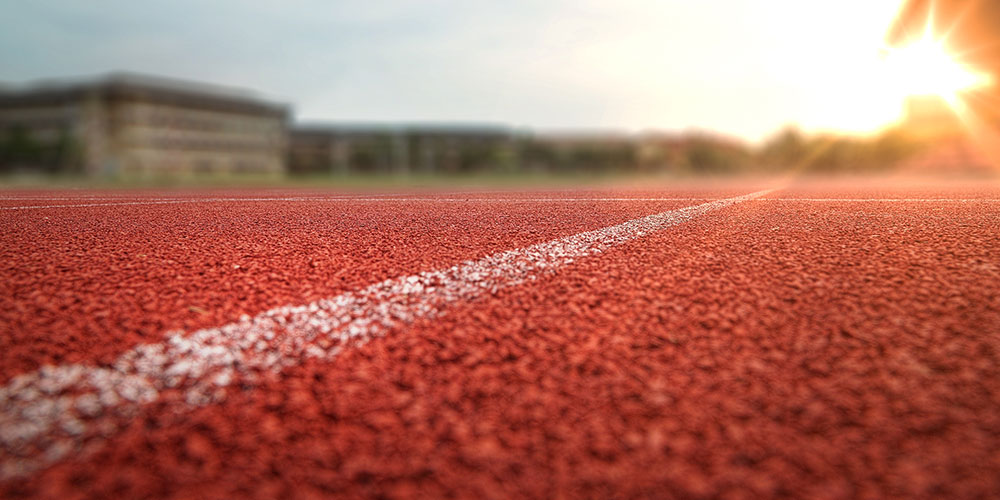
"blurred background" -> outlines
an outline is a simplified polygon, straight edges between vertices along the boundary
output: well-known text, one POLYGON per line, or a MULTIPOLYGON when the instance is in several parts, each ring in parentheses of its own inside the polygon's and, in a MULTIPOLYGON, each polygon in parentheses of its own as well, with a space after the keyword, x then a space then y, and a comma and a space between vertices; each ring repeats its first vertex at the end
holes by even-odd
POLYGON ((995 0, 843 0, 835 3, 782 0, 653 0, 371 1, 67 2, 40 0, 32 2, 5 1, 0 47, 0 178, 12 183, 24 178, 62 181, 195 179, 337 182, 357 177, 417 179, 466 176, 527 178, 551 176, 921 173, 994 177, 1000 157, 1000 3, 995 0))

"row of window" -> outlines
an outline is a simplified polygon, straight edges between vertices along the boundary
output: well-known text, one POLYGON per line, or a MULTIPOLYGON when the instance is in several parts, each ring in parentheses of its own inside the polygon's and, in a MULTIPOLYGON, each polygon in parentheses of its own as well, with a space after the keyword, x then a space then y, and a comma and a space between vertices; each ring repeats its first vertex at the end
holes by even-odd
POLYGON ((182 138, 174 137, 155 136, 127 141, 127 145, 132 147, 177 150, 222 151, 232 151, 237 152, 252 151, 282 150, 282 142, 269 137, 264 140, 231 139, 209 138, 182 138))
POLYGON ((279 120, 269 120, 247 117, 218 115, 193 111, 185 112, 150 110, 139 108, 125 108, 118 111, 115 115, 120 124, 138 126, 148 126, 160 128, 182 129, 204 131, 219 131, 253 133, 278 131, 283 127, 279 120))

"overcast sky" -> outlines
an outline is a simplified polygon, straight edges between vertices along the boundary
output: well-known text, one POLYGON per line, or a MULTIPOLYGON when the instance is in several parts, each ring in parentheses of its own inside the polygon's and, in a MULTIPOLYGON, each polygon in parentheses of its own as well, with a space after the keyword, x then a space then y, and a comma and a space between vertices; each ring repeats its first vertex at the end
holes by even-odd
POLYGON ((0 80, 16 83, 39 78, 86 75, 124 70, 244 87, 293 104, 297 119, 340 121, 476 121, 546 129, 708 129, 755 140, 792 121, 808 129, 868 131, 891 120, 899 105, 868 92, 881 43, 900 0, 591 0, 417 1, 413 0, 219 1, 104 1, 0 0, 3 16, 0 44, 0 80))

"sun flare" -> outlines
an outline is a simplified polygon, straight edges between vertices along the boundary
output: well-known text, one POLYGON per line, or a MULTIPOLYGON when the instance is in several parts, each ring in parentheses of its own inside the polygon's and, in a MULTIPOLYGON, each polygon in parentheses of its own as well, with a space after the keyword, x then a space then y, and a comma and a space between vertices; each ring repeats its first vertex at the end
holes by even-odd
POLYGON ((906 96, 924 96, 931 95, 940 97, 952 104, 956 103, 960 93, 989 85, 993 82, 990 76, 965 65, 948 50, 943 39, 934 38, 929 29, 923 37, 905 46, 888 50, 884 61, 893 87, 906 96))

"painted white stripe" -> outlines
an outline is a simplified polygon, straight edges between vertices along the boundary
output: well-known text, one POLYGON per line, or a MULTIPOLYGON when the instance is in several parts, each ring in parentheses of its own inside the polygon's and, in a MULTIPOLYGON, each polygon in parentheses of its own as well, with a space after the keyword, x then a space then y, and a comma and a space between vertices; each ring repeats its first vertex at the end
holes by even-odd
MULTIPOLYGON (((405 202, 474 203, 521 203, 602 202, 661 202, 684 201, 702 201, 716 199, 711 197, 617 197, 577 198, 449 198, 427 197, 306 197, 272 198, 211 198, 177 199, 147 199, 139 201, 20 206, 0 207, 0 210, 16 210, 144 205, 190 204, 201 203, 246 202, 355 202, 360 203, 405 202)), ((871 199, 859 198, 760 198, 754 201, 767 202, 782 201, 832 203, 836 202, 861 203, 998 203, 1000 199, 994 198, 976 198, 968 199, 946 198, 875 198, 871 199)))
MULTIPOLYGON (((589 198, 585 197, 565 198, 556 197, 550 198, 439 198, 422 197, 418 198, 396 197, 398 198, 340 198, 329 201, 374 202, 386 201, 397 202, 417 201, 422 202, 510 202, 613 202, 650 201, 697 201, 716 200, 718 197, 599 197, 589 198)), ((955 198, 875 198, 871 199, 855 198, 758 198, 752 201, 762 202, 775 201, 825 202, 956 202, 960 203, 973 202, 1000 202, 1000 199, 986 198, 959 199, 955 198)), ((323 199, 290 200, 291 201, 328 201, 323 199)))
POLYGON ((470 198, 438 198, 430 197, 414 198, 400 197, 396 198, 372 197, 357 198, 347 197, 313 198, 294 197, 290 198, 210 198, 150 200, 123 202, 113 202, 66 204, 0 207, 0 210, 15 210, 65 208, 101 207, 114 206, 150 205, 233 202, 358 202, 366 203, 393 202, 445 202, 449 203, 482 202, 503 202, 507 203, 528 202, 599 202, 622 201, 700 201, 716 199, 712 197, 669 197, 647 198, 470 198))
MULTIPOLYGON (((125 191, 114 194, 82 194, 74 196, 65 195, 53 196, 31 195, 0 195, 0 201, 22 201, 26 200, 55 201, 59 200, 68 201, 149 200, 170 200, 187 199, 191 196, 183 197, 178 195, 170 196, 163 195, 159 196, 143 196, 125 191)), ((298 198, 320 198, 363 197, 369 198, 386 197, 426 196, 426 192, 411 192, 403 191, 379 193, 366 193, 362 194, 347 192, 338 195, 315 193, 303 195, 301 190, 295 190, 298 194, 293 197, 298 198)), ((431 191, 436 194, 450 196, 471 195, 502 194, 510 194, 519 192, 515 190, 500 191, 473 190, 469 191, 431 191)), ((532 189, 531 192, 537 194, 566 192, 555 190, 548 191, 532 189)), ((291 197, 274 191, 272 198, 286 198, 291 197)), ((266 198, 269 196, 255 196, 259 198, 266 198)))
POLYGON ((0 210, 16 210, 62 208, 73 208, 119 206, 183 204, 229 202, 256 202, 279 201, 287 202, 306 201, 337 201, 349 199, 336 197, 320 198, 304 198, 300 197, 280 198, 244 198, 235 197, 231 198, 196 198, 174 199, 146 199, 139 201, 106 202, 96 203, 65 204, 0 207, 0 210))
POLYGON ((992 198, 766 198, 759 201, 785 201, 808 202, 819 202, 823 203, 836 202, 848 202, 853 203, 862 202, 893 203, 897 202, 904 203, 917 202, 915 203, 934 202, 959 203, 991 203, 1000 202, 1000 199, 992 198))
POLYGON ((0 196, 0 201, 85 201, 108 200, 122 200, 143 199, 142 197, 136 196, 62 196, 58 197, 36 196, 0 196))
MULTIPOLYGON (((623 202, 646 201, 704 201, 717 200, 717 197, 709 197, 603 197, 589 198, 585 197, 569 198, 554 197, 542 198, 535 197, 531 198, 527 197, 523 198, 514 197, 504 198, 444 198, 424 197, 410 198, 406 197, 384 198, 347 198, 337 199, 331 201, 362 202, 430 202, 463 203, 483 202, 496 203, 536 202, 545 203, 570 202, 623 202)), ((302 200, 305 201, 326 201, 322 199, 318 200, 302 200)))
POLYGON ((193 407, 223 400, 227 386, 237 379, 249 383, 310 357, 329 359, 346 347, 360 344, 421 318, 432 318, 444 313, 449 305, 473 299, 553 273, 564 265, 718 209, 763 196, 770 191, 764 191, 673 210, 515 250, 501 252, 445 269, 387 280, 353 292, 299 306, 283 306, 219 327, 199 330, 189 334, 172 333, 162 342, 137 346, 118 357, 110 366, 60 365, 17 376, 0 389, 0 480, 24 475, 66 457, 99 447, 131 421, 146 404, 159 400, 158 411, 183 412, 193 407))

